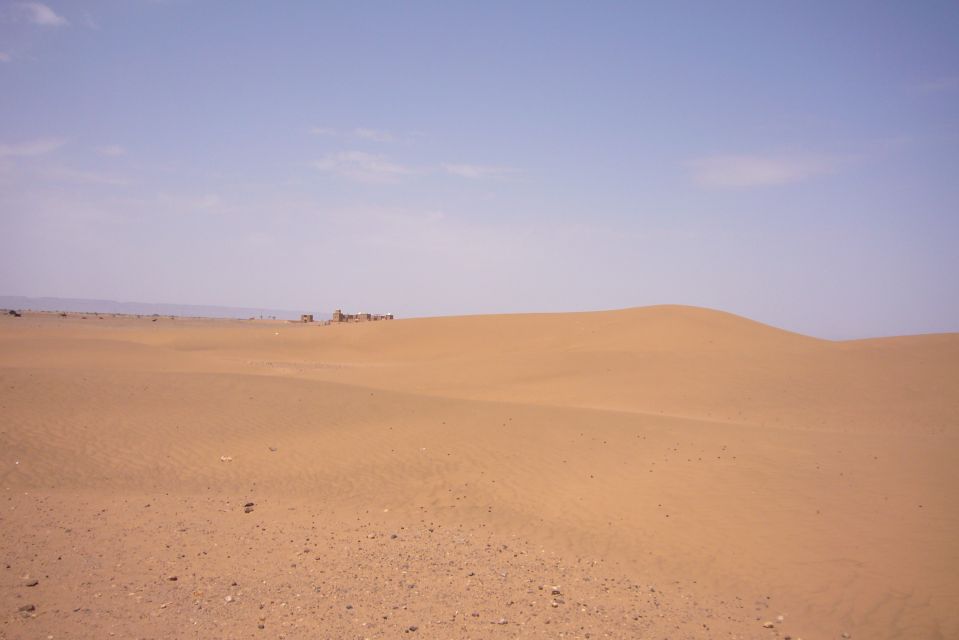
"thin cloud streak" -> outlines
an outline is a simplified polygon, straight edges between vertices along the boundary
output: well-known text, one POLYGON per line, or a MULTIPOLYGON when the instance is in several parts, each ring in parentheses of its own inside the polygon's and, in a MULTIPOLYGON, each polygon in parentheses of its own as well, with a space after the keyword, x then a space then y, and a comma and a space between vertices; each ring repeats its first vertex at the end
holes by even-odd
POLYGON ((330 154, 313 163, 313 167, 325 173, 359 182, 376 183, 395 183, 415 175, 449 175, 472 180, 500 178, 517 173, 516 169, 506 167, 466 164, 442 164, 437 166, 415 167, 395 162, 383 155, 366 153, 361 151, 346 151, 330 154))
POLYGON ((388 132, 365 128, 357 128, 352 132, 356 137, 367 140, 378 142, 391 142, 395 140, 394 136, 388 132))
POLYGON ((66 18, 58 14, 48 6, 42 3, 36 2, 25 2, 17 5, 23 12, 27 20, 33 23, 41 26, 54 27, 67 26, 69 23, 66 18))
POLYGON ((329 127, 314 126, 308 131, 313 135, 332 137, 342 137, 353 138, 361 140, 384 143, 389 142, 393 142, 398 139, 396 135, 387 131, 374 129, 366 127, 357 127, 348 131, 340 130, 329 127))
POLYGON ((418 172, 410 167, 393 162, 384 156, 357 151, 346 151, 330 154, 320 160, 313 163, 314 167, 322 172, 360 182, 373 183, 394 183, 418 172))
POLYGON ((838 169, 842 159, 838 157, 822 155, 717 155, 697 159, 689 163, 693 173, 693 180, 702 187, 715 188, 749 188, 779 186, 803 181, 816 176, 833 173, 838 169))
POLYGON ((126 154, 126 150, 122 146, 113 144, 115 145, 108 145, 96 148, 97 153, 103 156, 112 157, 118 157, 126 154))
POLYGON ((54 151, 65 144, 65 140, 58 138, 43 138, 25 142, 10 144, 0 144, 0 158, 7 157, 34 157, 44 155, 54 151))
POLYGON ((508 167, 468 164, 443 164, 442 167, 445 172, 452 175, 473 180, 488 178, 500 178, 515 174, 518 170, 508 167))

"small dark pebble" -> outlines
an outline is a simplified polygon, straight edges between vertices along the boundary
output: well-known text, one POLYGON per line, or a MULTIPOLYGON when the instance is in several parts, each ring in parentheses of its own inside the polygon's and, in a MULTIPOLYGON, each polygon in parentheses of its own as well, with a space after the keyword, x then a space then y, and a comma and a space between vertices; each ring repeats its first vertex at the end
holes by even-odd
POLYGON ((415 632, 418 630, 418 626, 414 625, 412 625, 408 627, 408 631, 411 632, 415 632))
POLYGON ((244 508, 244 512, 246 513, 250 513, 254 511, 254 509, 252 506, 248 506, 244 508))
POLYGON ((167 578, 169 579, 167 580, 172 581, 177 581, 178 579, 178 577, 176 576, 171 576, 167 578))
POLYGON ((251 507, 255 506, 253 502, 248 502, 244 504, 244 507, 251 507))
POLYGON ((36 610, 36 606, 32 604, 27 604, 20 606, 18 609, 19 612, 32 612, 36 610))
POLYGON ((346 607, 347 610, 349 610, 353 609, 353 605, 351 604, 347 604, 346 607))
POLYGON ((38 580, 34 579, 31 579, 24 583, 26 587, 34 587, 38 585, 38 580))

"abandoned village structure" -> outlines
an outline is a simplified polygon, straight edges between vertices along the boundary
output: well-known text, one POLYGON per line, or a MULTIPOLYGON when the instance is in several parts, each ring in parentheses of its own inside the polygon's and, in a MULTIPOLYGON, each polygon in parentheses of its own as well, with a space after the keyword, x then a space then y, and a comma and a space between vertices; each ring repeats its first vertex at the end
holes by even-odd
POLYGON ((333 312, 330 323, 359 322, 375 321, 386 320, 390 320, 394 319, 393 314, 372 314, 368 313, 344 314, 339 308, 333 312))

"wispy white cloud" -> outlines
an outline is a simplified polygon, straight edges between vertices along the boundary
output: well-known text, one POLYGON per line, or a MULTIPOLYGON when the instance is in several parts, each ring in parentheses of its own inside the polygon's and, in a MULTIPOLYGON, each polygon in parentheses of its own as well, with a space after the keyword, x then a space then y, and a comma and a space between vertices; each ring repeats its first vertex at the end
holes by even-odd
POLYGON ((391 133, 384 131, 376 130, 368 128, 355 128, 353 134, 358 138, 378 142, 391 142, 395 140, 395 137, 391 133))
POLYGON ((443 164, 442 169, 449 174, 469 179, 499 178, 508 176, 517 173, 517 170, 507 167, 470 164, 443 164))
POLYGON ((100 147, 96 149, 97 153, 104 156, 112 157, 116 157, 125 155, 126 151, 123 147, 119 145, 114 144, 100 147))
POLYGON ((217 211, 223 206, 223 200, 219 195, 214 193, 209 193, 196 198, 192 202, 193 208, 204 211, 217 211))
POLYGON ((58 14, 48 6, 42 3, 36 2, 22 2, 17 5, 20 9, 27 20, 35 24, 43 26, 54 27, 67 26, 69 23, 66 18, 58 14))
POLYGON ((351 130, 341 130, 329 127, 314 126, 309 131, 311 134, 321 136, 351 138, 368 141, 377 142, 393 142, 397 140, 398 136, 388 131, 380 130, 364 127, 357 127, 351 130))
POLYGON ((361 182, 376 183, 394 183, 418 172, 411 167, 393 162, 384 156, 357 151, 345 151, 328 155, 313 164, 315 168, 323 172, 361 182))
POLYGON ((7 157, 32 157, 44 155, 56 150, 64 144, 65 140, 58 138, 42 138, 35 140, 11 144, 0 144, 0 158, 7 157))
POLYGON ((458 163, 447 163, 436 165, 413 166, 396 162, 383 155, 353 150, 329 154, 313 163, 314 168, 336 176, 362 182, 379 183, 395 183, 414 175, 448 175, 471 180, 477 180, 508 177, 519 172, 511 167, 458 163))
POLYGON ((204 215, 217 216, 226 215, 234 212, 235 208, 216 192, 185 193, 177 192, 165 192, 157 195, 151 206, 170 215, 204 215))
POLYGON ((6 52, 0 51, 0 63, 4 63, 9 62, 12 60, 12 56, 8 53, 6 52))
POLYGON ((697 159, 690 163, 694 181, 701 186, 717 188, 742 188, 776 186, 799 182, 815 176, 834 173, 845 159, 837 156, 819 155, 717 155, 697 159))

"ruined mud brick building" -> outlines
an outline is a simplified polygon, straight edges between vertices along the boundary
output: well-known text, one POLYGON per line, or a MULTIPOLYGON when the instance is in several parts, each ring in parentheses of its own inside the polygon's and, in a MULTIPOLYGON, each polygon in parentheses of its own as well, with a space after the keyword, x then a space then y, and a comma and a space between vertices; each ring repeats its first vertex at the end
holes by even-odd
POLYGON ((390 320, 394 319, 393 314, 372 314, 368 313, 344 314, 339 308, 333 312, 331 319, 331 323, 358 322, 376 321, 385 320, 390 320))

